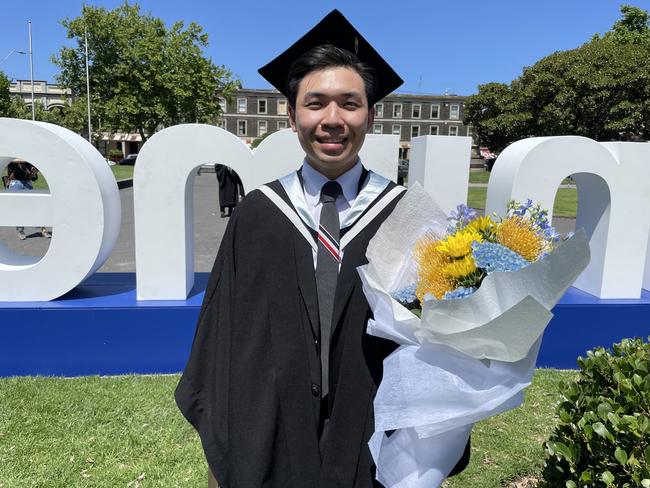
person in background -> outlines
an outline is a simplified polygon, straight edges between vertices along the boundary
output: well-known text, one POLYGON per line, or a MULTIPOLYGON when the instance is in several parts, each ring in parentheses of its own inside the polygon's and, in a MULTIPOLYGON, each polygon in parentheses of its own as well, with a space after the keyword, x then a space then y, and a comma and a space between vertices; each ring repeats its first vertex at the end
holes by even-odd
MULTIPOLYGON (((33 186, 32 182, 38 180, 38 170, 30 163, 20 159, 14 159, 8 166, 7 188, 11 191, 20 191, 33 190, 33 186)), ((24 231, 24 227, 15 227, 18 232, 18 237, 22 240, 26 240, 26 235, 24 231)), ((42 236, 46 238, 51 238, 51 234, 45 227, 41 227, 40 230, 42 236)))
POLYGON ((219 184, 219 196, 220 214, 221 218, 231 217, 233 208, 237 205, 239 198, 239 187, 241 184, 236 173, 226 166, 219 164, 215 164, 215 171, 219 184))

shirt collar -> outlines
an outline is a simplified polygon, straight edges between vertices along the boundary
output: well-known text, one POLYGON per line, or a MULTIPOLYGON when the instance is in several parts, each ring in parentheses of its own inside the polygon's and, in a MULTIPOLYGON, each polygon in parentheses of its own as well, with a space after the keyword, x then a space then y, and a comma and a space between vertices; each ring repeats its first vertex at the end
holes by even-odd
MULTIPOLYGON (((304 186, 305 194, 312 205, 316 205, 320 200, 320 193, 323 185, 330 180, 315 169, 304 160, 302 168, 302 175, 304 186)), ((336 180, 341 186, 345 200, 350 203, 356 199, 359 182, 362 172, 362 164, 358 158, 356 164, 346 172, 339 176, 336 180)))

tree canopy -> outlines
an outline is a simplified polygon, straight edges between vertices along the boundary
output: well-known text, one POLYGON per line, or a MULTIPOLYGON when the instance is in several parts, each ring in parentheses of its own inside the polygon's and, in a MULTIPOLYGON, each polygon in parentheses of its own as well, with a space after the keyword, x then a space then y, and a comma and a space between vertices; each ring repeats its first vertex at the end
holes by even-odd
MULTIPOLYGON (((73 97, 86 100, 85 39, 87 31, 91 100, 95 130, 139 132, 144 140, 162 127, 189 122, 216 123, 220 113, 219 97, 230 98, 239 83, 225 67, 216 65, 204 55, 202 49, 208 45, 208 36, 199 25, 192 23, 186 26, 178 21, 168 28, 163 21, 148 14, 142 14, 138 5, 126 2, 113 10, 91 6, 84 6, 81 15, 73 19, 67 18, 61 22, 67 31, 67 37, 76 41, 74 47, 62 47, 53 59, 61 71, 58 82, 71 89, 73 97)), ((82 110, 73 111, 78 117, 82 110)))
POLYGON ((11 108, 11 98, 9 89, 10 85, 10 81, 4 73, 0 70, 0 117, 9 117, 11 108))
POLYGON ((622 18, 603 36, 595 36, 588 42, 576 49, 558 52, 544 58, 531 67, 525 68, 521 76, 509 84, 491 83, 480 85, 478 94, 467 98, 465 112, 465 123, 472 124, 483 145, 489 146, 492 150, 500 151, 512 142, 529 136, 580 135, 599 140, 629 140, 650 138, 650 18, 647 12, 632 6, 621 6, 622 18))

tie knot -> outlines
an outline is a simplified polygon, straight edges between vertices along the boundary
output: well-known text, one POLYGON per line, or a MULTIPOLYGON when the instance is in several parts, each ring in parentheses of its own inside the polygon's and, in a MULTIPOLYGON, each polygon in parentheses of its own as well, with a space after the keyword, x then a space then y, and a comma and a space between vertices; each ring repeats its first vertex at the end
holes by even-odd
POLYGON ((329 181, 324 184, 321 190, 321 202, 326 203, 330 203, 335 201, 337 197, 342 194, 342 189, 339 183, 335 181, 329 181))

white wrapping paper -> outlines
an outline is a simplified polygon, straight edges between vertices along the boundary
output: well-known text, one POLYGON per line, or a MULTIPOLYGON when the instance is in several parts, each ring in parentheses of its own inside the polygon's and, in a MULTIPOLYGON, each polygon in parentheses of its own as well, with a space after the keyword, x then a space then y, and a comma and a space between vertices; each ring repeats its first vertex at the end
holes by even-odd
POLYGON ((371 241, 367 249, 368 264, 359 268, 364 290, 374 315, 367 328, 369 334, 393 340, 401 346, 384 361, 384 375, 374 402, 375 432, 369 444, 377 469, 377 479, 389 488, 429 488, 439 486, 460 458, 474 422, 519 406, 523 399, 523 389, 530 384, 544 329, 552 317, 550 310, 589 262, 589 250, 585 234, 582 230, 543 259, 518 271, 490 274, 474 294, 463 299, 441 301, 425 297, 421 320, 391 297, 391 293, 416 281, 417 272, 411 254, 415 241, 427 231, 444 237, 447 225, 446 216, 417 184, 408 191, 371 241), (385 431, 395 431, 388 437, 385 431))

